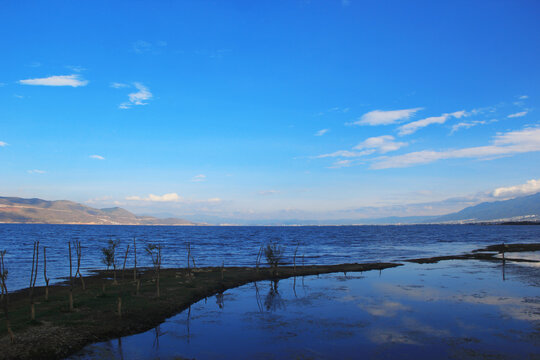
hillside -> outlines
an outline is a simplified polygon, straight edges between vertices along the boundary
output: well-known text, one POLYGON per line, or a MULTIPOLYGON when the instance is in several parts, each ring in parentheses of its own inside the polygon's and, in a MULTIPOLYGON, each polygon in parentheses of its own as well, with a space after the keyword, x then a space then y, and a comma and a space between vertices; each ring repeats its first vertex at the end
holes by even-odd
POLYGON ((458 212, 453 213, 441 216, 429 221, 432 223, 453 222, 470 222, 493 221, 499 221, 540 220, 540 192, 532 195, 520 197, 508 200, 491 202, 485 202, 474 206, 468 207, 458 212))
POLYGON ((63 200, 55 201, 48 201, 36 198, 28 199, 13 197, 0 197, 0 223, 32 223, 55 224, 84 224, 107 225, 197 225, 187 220, 173 218, 161 219, 149 216, 138 216, 124 209, 116 207, 112 208, 98 209, 77 203, 63 200))

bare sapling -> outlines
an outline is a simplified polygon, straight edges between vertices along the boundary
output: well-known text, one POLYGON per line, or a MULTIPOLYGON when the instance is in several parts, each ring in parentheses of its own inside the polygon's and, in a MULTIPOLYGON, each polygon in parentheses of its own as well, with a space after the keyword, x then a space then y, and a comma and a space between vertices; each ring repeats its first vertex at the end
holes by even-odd
POLYGON ((259 271, 259 267, 262 259, 263 253, 263 245, 261 245, 258 252, 256 260, 256 268, 257 274, 259 271))
POLYGON ((128 252, 129 254, 130 245, 128 244, 125 254, 123 263, 122 274, 122 281, 124 280, 124 276, 125 270, 127 260, 128 252))
POLYGON ((159 284, 160 278, 161 259, 161 245, 152 244, 148 244, 145 250, 151 257, 153 265, 154 275, 154 279, 156 283, 156 297, 160 298, 160 288, 159 284))
POLYGON ((221 279, 223 282, 224 278, 224 261, 222 261, 221 272, 221 279))
MULTIPOLYGON (((101 248, 102 254, 102 261, 107 267, 107 272, 112 265, 113 268, 113 285, 117 285, 116 274, 116 261, 115 254, 116 248, 119 244, 119 240, 114 240, 110 239, 108 242, 108 247, 101 248)), ((103 285, 103 291, 105 294, 105 282, 103 285)))
POLYGON ((117 306, 117 314, 120 318, 122 315, 122 297, 124 282, 124 278, 125 268, 129 251, 130 245, 128 244, 125 254, 123 264, 122 273, 122 277, 119 294, 118 293, 117 306))
POLYGON ((188 242, 186 246, 187 248, 187 265, 188 275, 191 275, 190 264, 190 260, 191 252, 190 243, 188 242))
POLYGON ((70 272, 69 281, 70 285, 69 296, 69 312, 73 312, 74 308, 73 301, 73 280, 72 263, 72 259, 71 242, 68 242, 69 256, 69 264, 70 272))
POLYGON ((138 278, 137 269, 137 251, 136 244, 136 240, 135 236, 133 240, 134 252, 134 262, 133 277, 134 281, 136 284, 136 295, 139 295, 140 287, 140 279, 138 278))
POLYGON ((81 242, 79 241, 75 241, 74 243, 76 255, 77 257, 77 269, 75 275, 75 279, 78 275, 81 281, 82 289, 84 291, 86 290, 85 283, 84 279, 80 271, 81 260, 82 254, 82 249, 81 242))
POLYGON ((275 243, 268 243, 264 250, 264 254, 266 258, 268 264, 272 269, 273 276, 276 276, 278 267, 282 262, 284 250, 282 246, 274 242, 275 243))
POLYGON ((4 257, 7 252, 8 251, 4 250, 0 252, 0 286, 2 290, 2 302, 5 320, 6 322, 6 328, 10 338, 11 343, 13 344, 15 339, 14 334, 11 328, 11 325, 9 317, 9 294, 6 283, 7 278, 8 274, 8 270, 6 269, 4 261, 4 257))
POLYGON ((45 289, 45 301, 48 301, 49 295, 49 283, 50 279, 47 276, 47 267, 46 252, 46 248, 44 245, 43 249, 44 267, 44 273, 45 289))
POLYGON ((29 294, 31 313, 31 320, 35 322, 35 308, 34 295, 35 285, 37 277, 38 264, 39 260, 39 241, 35 241, 33 245, 33 258, 32 262, 31 275, 29 287, 29 294))
POLYGON ((296 259, 297 253, 300 243, 297 243, 294 253, 293 258, 293 273, 296 274, 296 259))

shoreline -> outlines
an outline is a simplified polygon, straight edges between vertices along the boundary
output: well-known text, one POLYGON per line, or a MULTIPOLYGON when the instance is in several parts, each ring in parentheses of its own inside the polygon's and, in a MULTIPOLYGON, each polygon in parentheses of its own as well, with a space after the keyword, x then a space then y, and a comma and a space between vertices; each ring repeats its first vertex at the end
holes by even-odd
MULTIPOLYGON (((277 274, 273 274, 270 268, 236 267, 175 268, 161 269, 160 284, 161 297, 156 297, 156 286, 152 279, 152 269, 140 269, 140 294, 136 295, 132 269, 126 269, 125 280, 121 270, 117 270, 119 285, 112 285, 113 271, 97 270, 94 275, 85 277, 86 291, 82 290, 80 279, 75 279, 73 293, 75 308, 73 312, 68 312, 69 281, 49 286, 49 302, 44 301, 45 287, 35 287, 36 322, 30 322, 29 289, 22 289, 9 294, 10 322, 15 335, 15 343, 11 344, 6 330, 4 313, 0 313, 0 359, 12 359, 63 358, 73 354, 89 344, 143 332, 151 329, 200 300, 251 282, 279 280, 292 277, 341 272, 359 272, 386 269, 401 266, 401 262, 386 263, 342 264, 334 265, 285 266, 278 268, 277 274), (122 318, 117 315, 117 300, 120 293, 122 298, 122 318), (106 293, 102 294, 102 285, 106 281, 106 293)), ((512 259, 510 254, 504 259, 496 257, 500 252, 540 251, 540 243, 527 244, 492 245, 466 254, 403 260, 420 264, 449 260, 517 261, 530 262, 534 260, 512 259)))

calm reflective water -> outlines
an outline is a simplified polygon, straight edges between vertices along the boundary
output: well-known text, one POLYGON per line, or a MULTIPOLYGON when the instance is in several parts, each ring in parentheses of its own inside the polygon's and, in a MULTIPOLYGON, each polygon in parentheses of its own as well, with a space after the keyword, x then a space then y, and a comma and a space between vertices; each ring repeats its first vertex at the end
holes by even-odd
MULTIPOLYGON (((122 254, 135 236, 138 240, 138 261, 141 266, 150 266, 150 260, 142 250, 145 243, 156 242, 164 246, 163 261, 164 267, 180 267, 186 265, 186 244, 191 242, 192 252, 198 266, 217 266, 224 261, 226 266, 253 266, 260 245, 269 241, 276 241, 284 245, 288 255, 292 255, 296 244, 300 243, 298 255, 305 255, 305 264, 333 264, 351 262, 391 261, 409 258, 461 253, 484 245, 497 243, 540 242, 540 226, 486 226, 464 225, 374 226, 238 227, 168 227, 146 226, 96 226, 74 225, 30 225, 0 224, 0 249, 7 249, 6 263, 10 272, 8 283, 10 291, 28 286, 32 256, 32 242, 39 239, 42 246, 47 246, 48 272, 53 281, 68 275, 69 271, 67 242, 71 240, 81 240, 84 249, 82 263, 83 273, 104 267, 100 259, 100 248, 104 247, 110 237, 122 241, 118 253, 122 254)), ((37 284, 44 285, 41 264, 37 284)), ((128 266, 132 266, 132 252, 128 259, 128 266)))
POLYGON ((335 274, 283 280, 277 284, 266 282, 246 285, 194 304, 190 309, 171 318, 154 330, 144 333, 89 346, 71 359, 172 359, 179 357, 202 359, 347 359, 370 358, 378 359, 457 358, 461 359, 496 358, 538 358, 540 353, 540 268, 507 263, 504 273, 501 265, 489 262, 467 261, 448 261, 437 264, 416 265, 410 264, 398 268, 361 273, 335 274))

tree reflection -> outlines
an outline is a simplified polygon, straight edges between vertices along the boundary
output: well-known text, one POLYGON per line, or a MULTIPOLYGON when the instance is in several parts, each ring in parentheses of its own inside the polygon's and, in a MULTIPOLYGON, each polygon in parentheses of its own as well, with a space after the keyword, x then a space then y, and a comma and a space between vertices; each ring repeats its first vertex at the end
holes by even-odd
POLYGON ((220 309, 223 309, 224 307, 224 294, 223 292, 216 294, 216 303, 220 309))
POLYGON ((270 289, 265 299, 264 304, 267 311, 277 311, 275 310, 281 309, 285 307, 285 305, 284 301, 279 293, 278 288, 278 284, 279 280, 274 280, 271 284, 270 289))

